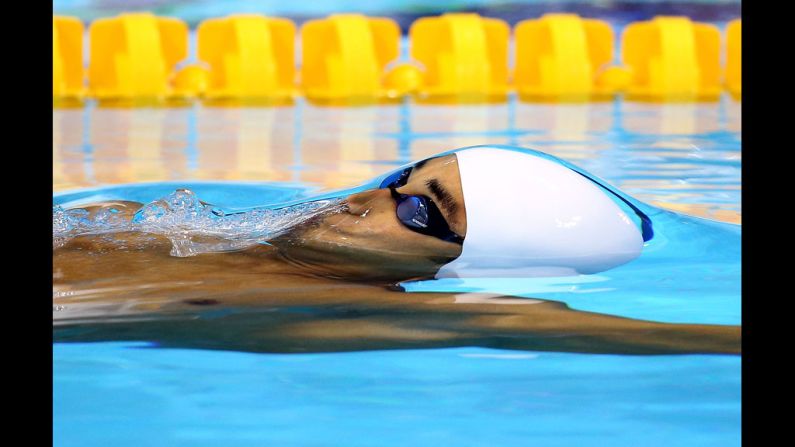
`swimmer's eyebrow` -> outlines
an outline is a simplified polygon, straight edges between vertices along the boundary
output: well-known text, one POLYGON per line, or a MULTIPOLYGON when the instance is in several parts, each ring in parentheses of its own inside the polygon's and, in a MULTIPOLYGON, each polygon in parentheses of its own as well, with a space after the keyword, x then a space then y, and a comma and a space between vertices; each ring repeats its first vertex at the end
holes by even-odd
POLYGON ((458 208, 458 204, 451 194, 444 187, 437 179, 433 178, 426 181, 426 185, 429 189, 431 193, 435 198, 437 202, 441 204, 441 206, 447 210, 450 217, 454 216, 458 208))

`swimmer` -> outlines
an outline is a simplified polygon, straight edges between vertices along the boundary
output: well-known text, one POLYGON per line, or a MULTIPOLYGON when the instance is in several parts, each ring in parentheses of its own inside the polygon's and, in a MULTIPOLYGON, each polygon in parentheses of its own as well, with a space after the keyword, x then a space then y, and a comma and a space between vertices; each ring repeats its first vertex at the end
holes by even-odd
MULTIPOLYGON (((304 221, 267 241, 238 251, 176 257, 171 255, 172 243, 162 236, 132 231, 100 235, 85 234, 67 240, 54 249, 54 340, 59 341, 151 340, 162 346, 266 352, 310 352, 467 346, 544 351, 630 354, 740 353, 739 326, 658 323, 574 310, 559 302, 479 293, 406 293, 399 283, 411 280, 439 278, 567 276, 602 272, 635 260, 655 233, 650 218, 627 198, 584 173, 542 153, 498 147, 474 147, 445 153, 401 168, 376 179, 359 192, 343 195, 343 210, 304 221)), ((143 204, 128 202, 107 202, 82 207, 93 214, 109 208, 132 220, 143 204)))

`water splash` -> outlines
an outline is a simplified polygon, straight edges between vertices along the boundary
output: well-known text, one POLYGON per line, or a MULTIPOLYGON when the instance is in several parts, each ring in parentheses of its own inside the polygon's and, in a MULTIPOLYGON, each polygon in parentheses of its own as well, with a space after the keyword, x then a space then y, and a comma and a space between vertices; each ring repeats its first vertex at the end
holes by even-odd
POLYGON ((291 229, 314 218, 343 211, 347 208, 343 199, 330 199, 308 202, 278 209, 262 208, 228 214, 221 209, 202 202, 193 192, 186 189, 179 189, 167 196, 144 205, 131 219, 112 207, 103 208, 93 213, 85 209, 64 209, 59 206, 53 206, 53 250, 59 248, 75 237, 85 235, 99 235, 133 231, 164 236, 172 242, 171 256, 186 257, 204 253, 241 250, 259 244, 286 233, 291 229))

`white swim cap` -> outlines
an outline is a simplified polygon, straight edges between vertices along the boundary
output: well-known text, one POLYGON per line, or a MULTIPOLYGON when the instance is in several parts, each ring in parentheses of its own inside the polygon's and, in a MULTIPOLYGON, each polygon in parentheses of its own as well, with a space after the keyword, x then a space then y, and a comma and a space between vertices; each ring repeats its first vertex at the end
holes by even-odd
POLYGON ((438 270, 436 278, 463 277, 562 276, 600 272, 625 263, 639 256, 644 242, 642 232, 620 207, 594 181, 561 164, 532 153, 492 147, 477 147, 456 151, 466 211, 467 228, 461 256, 438 270))

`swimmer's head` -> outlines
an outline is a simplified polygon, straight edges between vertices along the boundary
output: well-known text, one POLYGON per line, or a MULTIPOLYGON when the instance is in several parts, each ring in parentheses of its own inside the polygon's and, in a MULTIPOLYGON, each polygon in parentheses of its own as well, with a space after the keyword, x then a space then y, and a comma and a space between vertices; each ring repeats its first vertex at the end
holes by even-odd
POLYGON ((347 212, 327 217, 274 242, 288 258, 322 274, 334 276, 398 280, 434 277, 481 277, 560 276, 595 273, 621 265, 639 256, 650 225, 648 219, 639 222, 636 208, 589 177, 542 153, 498 147, 473 147, 445 153, 396 170, 375 180, 372 188, 347 197, 347 212))
POLYGON ((420 222, 423 216, 409 216, 405 223, 398 215, 398 209, 408 212, 413 205, 413 197, 422 198, 428 211, 424 223, 433 230, 450 235, 463 237, 467 231, 467 221, 456 154, 450 154, 422 161, 402 168, 394 172, 391 179, 381 178, 375 181, 372 188, 346 197, 347 211, 328 216, 321 220, 301 227, 289 234, 272 241, 288 259, 320 274, 329 276, 397 280, 432 277, 442 266, 451 262, 461 254, 462 248, 460 241, 447 240, 442 236, 425 232, 421 227, 412 226, 411 217, 420 222), (407 174, 399 178, 407 170, 407 174))

